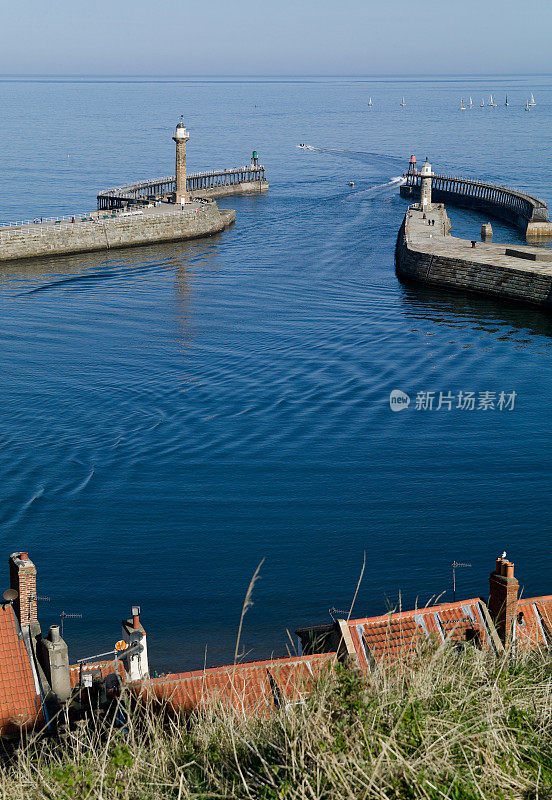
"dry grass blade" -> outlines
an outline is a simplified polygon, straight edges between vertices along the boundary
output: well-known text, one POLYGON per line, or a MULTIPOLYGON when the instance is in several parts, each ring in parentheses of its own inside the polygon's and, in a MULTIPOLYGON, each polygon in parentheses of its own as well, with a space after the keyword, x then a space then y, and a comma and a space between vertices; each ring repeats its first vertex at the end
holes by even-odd
POLYGON ((234 664, 236 664, 238 659, 241 636, 244 618, 249 608, 253 605, 252 596, 254 587, 259 577, 261 569, 265 559, 263 558, 257 567, 252 577, 248 587, 242 608, 238 630, 234 658, 234 664))

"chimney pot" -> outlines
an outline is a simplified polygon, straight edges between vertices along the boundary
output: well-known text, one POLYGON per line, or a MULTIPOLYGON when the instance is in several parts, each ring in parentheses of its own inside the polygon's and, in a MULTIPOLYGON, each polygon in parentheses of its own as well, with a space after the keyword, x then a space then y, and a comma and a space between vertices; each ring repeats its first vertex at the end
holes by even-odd
POLYGON ((51 642, 59 642, 61 638, 60 633, 60 629, 59 625, 51 625, 49 631, 49 638, 51 642))
POLYGON ((138 630, 140 626, 140 622, 139 618, 140 612, 140 607, 138 606, 133 606, 132 609, 132 613, 133 629, 138 630))
POLYGON ((22 560, 29 560, 29 557, 27 552, 22 552, 19 554, 19 558, 22 560))
POLYGON ((502 564, 502 558, 500 557, 499 556, 496 560, 496 569, 495 571, 497 575, 500 575, 501 574, 502 564))
POLYGON ((505 565, 505 571, 506 569, 505 576, 508 578, 513 578, 514 576, 514 563, 508 561, 505 565))

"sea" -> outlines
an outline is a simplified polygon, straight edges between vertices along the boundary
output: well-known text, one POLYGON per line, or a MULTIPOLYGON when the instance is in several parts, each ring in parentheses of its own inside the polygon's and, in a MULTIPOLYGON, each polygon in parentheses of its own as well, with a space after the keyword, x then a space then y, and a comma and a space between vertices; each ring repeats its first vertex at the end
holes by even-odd
MULTIPOLYGON (((174 173, 173 129, 181 114, 189 130, 188 171, 246 165, 256 149, 271 186, 267 195, 221 199, 219 205, 236 210, 236 225, 215 238, 0 265, 0 585, 9 586, 8 559, 12 551, 27 550, 38 568, 39 617, 44 630, 62 620, 71 660, 111 651, 133 603, 140 605, 152 672, 179 671, 224 663, 241 660, 295 653, 297 628, 351 612, 354 618, 453 599, 452 564, 456 567, 456 599, 485 596, 496 556, 506 550, 526 597, 552 593, 552 317, 545 311, 483 297, 402 284, 395 274, 393 246, 408 202, 399 196, 399 182, 412 154, 429 159, 435 172, 479 178, 523 189, 552 203, 552 76, 487 76, 270 78, 94 77, 0 77, 0 223, 93 210, 99 189, 174 173), (246 595, 258 567, 239 640, 237 633, 246 595), (523 110, 532 91, 537 105, 523 110)), ((450 207, 454 235, 478 239, 485 217, 450 207)), ((523 242, 523 234, 491 219, 495 241, 523 242)))

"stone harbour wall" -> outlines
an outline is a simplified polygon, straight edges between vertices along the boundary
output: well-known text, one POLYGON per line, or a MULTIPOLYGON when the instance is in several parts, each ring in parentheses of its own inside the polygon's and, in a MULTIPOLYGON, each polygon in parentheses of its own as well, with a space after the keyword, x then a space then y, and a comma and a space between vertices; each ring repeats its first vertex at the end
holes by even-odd
MULTIPOLYGON (((442 208, 437 210, 435 227, 429 227, 419 211, 409 209, 399 230, 395 252, 396 271, 401 278, 412 280, 431 286, 465 291, 547 307, 552 307, 552 251, 547 262, 542 263, 541 259, 532 263, 531 256, 523 253, 513 257, 508 254, 505 246, 477 243, 475 248, 471 248, 471 242, 457 239, 446 233, 446 211, 442 208)), ((530 248, 518 248, 527 250, 530 255, 530 248)))
POLYGON ((10 228, 7 233, 0 233, 0 261, 130 247, 155 243, 199 238, 212 235, 220 232, 235 222, 235 210, 219 210, 216 203, 207 203, 188 211, 165 213, 161 211, 142 215, 101 218, 92 221, 69 223, 61 225, 45 224, 25 225, 18 229, 10 228))
POLYGON ((193 189, 189 191, 192 198, 212 198, 236 195, 247 195, 263 193, 269 191, 269 182, 265 180, 261 181, 251 181, 212 187, 205 189, 193 189))

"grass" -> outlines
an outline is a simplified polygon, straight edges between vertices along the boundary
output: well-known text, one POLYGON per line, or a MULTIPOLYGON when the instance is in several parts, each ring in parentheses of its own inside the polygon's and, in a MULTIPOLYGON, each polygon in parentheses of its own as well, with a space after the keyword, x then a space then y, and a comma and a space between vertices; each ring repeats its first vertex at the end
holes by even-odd
POLYGON ((83 722, 59 739, 35 738, 21 745, 0 767, 0 797, 4 800, 97 800, 130 800, 242 798, 268 800, 345 800, 349 798, 424 798, 428 800, 488 800, 495 798, 552 798, 552 657, 538 653, 515 659, 508 655, 499 659, 469 647, 460 652, 442 648, 417 652, 407 665, 379 669, 368 677, 338 665, 330 677, 321 681, 308 701, 282 708, 269 717, 244 719, 226 708, 210 708, 198 718, 172 720, 152 706, 129 712, 128 726, 123 731, 106 722, 83 722))

